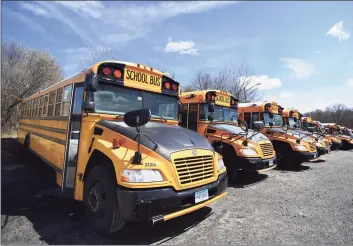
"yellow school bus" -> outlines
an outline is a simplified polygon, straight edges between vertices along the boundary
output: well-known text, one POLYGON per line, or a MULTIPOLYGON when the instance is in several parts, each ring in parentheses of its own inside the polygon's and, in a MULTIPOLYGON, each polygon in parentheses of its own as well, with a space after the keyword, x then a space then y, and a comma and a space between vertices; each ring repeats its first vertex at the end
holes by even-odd
POLYGON ((271 141, 265 135, 251 130, 247 131, 242 130, 238 123, 238 100, 228 93, 224 91, 216 90, 204 90, 202 91, 197 91, 182 93, 180 98, 182 105, 182 126, 192 130, 207 138, 208 140, 223 157, 227 170, 229 180, 234 179, 237 175, 239 170, 261 172, 272 169, 276 167, 276 156, 271 141))
POLYGON ((325 137, 329 138, 330 139, 332 143, 331 148, 331 150, 337 150, 341 148, 342 148, 342 140, 337 133, 336 130, 330 130, 330 126, 325 123, 318 122, 319 124, 317 125, 314 123, 310 117, 303 117, 302 119, 303 127, 306 128, 310 127, 315 126, 321 130, 324 133, 325 137))
POLYGON ((323 154, 329 153, 330 149, 330 144, 328 140, 321 134, 313 132, 314 127, 310 133, 306 128, 306 130, 302 129, 301 118, 302 118, 302 114, 296 109, 283 109, 282 113, 283 121, 284 124, 288 125, 289 129, 302 135, 306 135, 313 138, 315 141, 316 147, 318 152, 318 156, 325 155, 323 154))
POLYGON ((327 133, 332 135, 341 140, 340 145, 337 145, 336 149, 345 149, 343 150, 349 149, 353 146, 353 142, 351 137, 343 134, 341 131, 341 126, 335 123, 323 123, 324 128, 327 133))
POLYGON ((201 208, 226 195, 227 179, 226 169, 222 158, 205 138, 190 130, 178 126, 180 105, 178 98, 180 93, 179 83, 156 69, 135 63, 116 61, 105 61, 96 64, 74 76, 58 83, 23 100, 18 132, 18 140, 56 170, 57 183, 65 193, 84 203, 88 218, 95 229, 103 233, 110 233, 121 229, 126 221, 148 221, 155 223, 169 220, 201 208))
POLYGON ((352 134, 347 130, 349 129, 345 127, 340 125, 337 125, 338 129, 338 133, 342 141, 342 149, 344 150, 348 150, 353 148, 353 138, 352 134))
POLYGON ((271 140, 276 152, 277 160, 277 166, 282 167, 292 167, 300 164, 305 161, 309 161, 317 158, 318 155, 315 143, 312 138, 305 136, 300 136, 300 134, 290 131, 287 126, 283 125, 282 114, 283 108, 276 102, 262 101, 264 102, 239 103, 239 115, 242 120, 246 121, 249 126, 253 127, 252 122, 254 118, 263 122, 265 126, 260 131, 271 140))

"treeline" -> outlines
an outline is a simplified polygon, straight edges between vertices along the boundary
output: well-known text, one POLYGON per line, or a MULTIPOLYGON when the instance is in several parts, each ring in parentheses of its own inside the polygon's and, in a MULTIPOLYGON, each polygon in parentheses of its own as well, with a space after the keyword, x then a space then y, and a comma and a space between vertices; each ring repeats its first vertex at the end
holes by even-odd
POLYGON ((353 108, 349 108, 342 104, 335 104, 332 106, 328 107, 324 110, 317 109, 317 110, 303 114, 306 116, 310 116, 315 120, 317 120, 323 123, 336 123, 343 126, 353 129, 353 108))

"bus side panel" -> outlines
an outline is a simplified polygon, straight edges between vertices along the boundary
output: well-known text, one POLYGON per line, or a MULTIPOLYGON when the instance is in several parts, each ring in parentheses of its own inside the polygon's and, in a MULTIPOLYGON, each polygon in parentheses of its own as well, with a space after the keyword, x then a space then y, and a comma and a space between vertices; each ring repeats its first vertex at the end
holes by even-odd
POLYGON ((17 140, 22 144, 24 144, 25 136, 26 136, 26 132, 19 127, 17 131, 17 140))
POLYGON ((58 143, 52 141, 35 135, 34 134, 30 134, 31 137, 30 142, 30 146, 32 150, 36 152, 39 156, 49 162, 53 165, 62 170, 63 168, 64 157, 65 149, 65 145, 58 143))

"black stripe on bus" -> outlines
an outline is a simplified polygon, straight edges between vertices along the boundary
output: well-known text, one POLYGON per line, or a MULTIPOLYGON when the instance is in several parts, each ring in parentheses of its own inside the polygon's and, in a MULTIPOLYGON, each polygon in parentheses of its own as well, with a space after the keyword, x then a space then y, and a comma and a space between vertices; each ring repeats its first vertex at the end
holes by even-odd
POLYGON ((23 123, 19 123, 20 127, 21 125, 26 126, 36 128, 44 130, 46 130, 60 133, 65 134, 67 133, 67 130, 62 129, 58 128, 54 128, 43 126, 36 125, 23 123))
POLYGON ((41 117, 20 117, 17 119, 22 120, 50 120, 63 121, 67 121, 69 120, 69 116, 43 116, 41 117))
POLYGON ((63 174, 63 170, 61 169, 57 166, 53 164, 48 160, 44 157, 40 155, 40 154, 33 150, 30 151, 39 157, 39 158, 47 164, 54 169, 55 169, 55 171, 61 174, 62 176, 63 174))
POLYGON ((25 128, 20 127, 20 129, 26 132, 28 132, 32 134, 46 139, 51 141, 62 145, 66 145, 66 141, 59 139, 47 136, 46 135, 31 131, 32 130, 23 129, 25 128))

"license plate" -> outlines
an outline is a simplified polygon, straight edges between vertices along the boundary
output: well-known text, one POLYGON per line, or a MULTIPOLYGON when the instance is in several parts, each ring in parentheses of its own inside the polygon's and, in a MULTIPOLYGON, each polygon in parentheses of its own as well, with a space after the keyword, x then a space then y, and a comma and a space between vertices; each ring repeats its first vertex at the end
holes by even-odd
POLYGON ((273 160, 270 160, 269 162, 269 166, 272 166, 273 164, 273 160))
POLYGON ((199 191, 195 193, 195 203, 198 203, 203 201, 208 200, 209 197, 208 193, 208 189, 200 191, 199 191))

